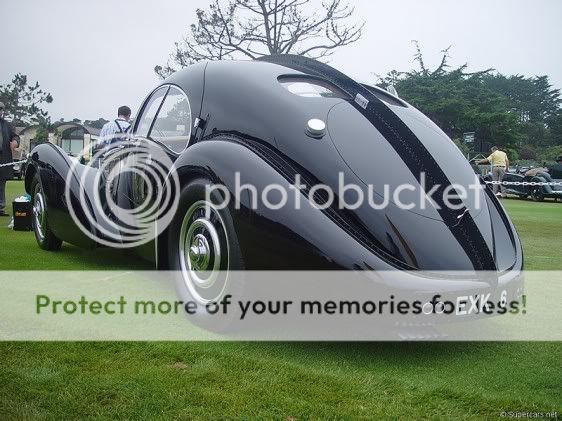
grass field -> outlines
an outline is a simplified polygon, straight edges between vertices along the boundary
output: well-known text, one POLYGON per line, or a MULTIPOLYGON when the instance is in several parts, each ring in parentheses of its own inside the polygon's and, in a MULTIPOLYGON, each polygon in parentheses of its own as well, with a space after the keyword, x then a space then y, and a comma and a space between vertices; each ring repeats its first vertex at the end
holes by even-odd
MULTIPOLYGON (((326 418, 497 418, 501 411, 557 411, 560 418, 562 409, 562 343, 172 343, 0 343, 0 419, 153 418, 273 418, 277 419, 326 418)), ((37 248, 32 233, 14 232, 6 228, 8 220, 4 219, 0 228, 0 269, 149 269, 150 265, 125 253, 105 250, 86 252, 65 244, 60 253, 46 253, 37 248)), ((522 239, 527 269, 562 269, 562 204, 504 200, 505 205, 522 239)), ((18 196, 23 190, 22 182, 8 182, 9 197, 18 196)))

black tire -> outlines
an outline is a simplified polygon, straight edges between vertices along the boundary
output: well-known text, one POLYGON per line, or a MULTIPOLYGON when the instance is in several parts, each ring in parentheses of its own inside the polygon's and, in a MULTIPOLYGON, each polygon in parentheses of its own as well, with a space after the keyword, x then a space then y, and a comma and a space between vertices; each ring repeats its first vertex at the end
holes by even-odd
POLYGON ((200 326, 213 331, 224 331, 232 322, 231 313, 210 315, 205 306, 211 302, 219 302, 227 295, 240 297, 244 289, 244 283, 240 271, 244 269, 242 256, 231 213, 228 207, 221 209, 212 206, 222 202, 222 198, 216 190, 211 193, 211 206, 206 212, 206 188, 212 184, 210 180, 203 178, 197 178, 189 182, 180 192, 178 209, 168 229, 167 255, 169 268, 174 274, 177 294, 182 301, 195 301, 198 306, 197 314, 189 316, 190 320, 200 326), (200 249, 196 254, 193 250, 194 247, 200 249))
POLYGON ((544 194, 542 191, 542 187, 539 187, 532 190, 531 195, 532 200, 536 202, 541 202, 545 200, 544 194))
POLYGON ((55 236, 48 225, 47 218, 48 209, 47 205, 38 175, 35 174, 31 185, 33 210, 32 215, 32 228, 34 232, 37 243, 41 249, 49 251, 57 251, 61 249, 62 245, 62 240, 55 236))

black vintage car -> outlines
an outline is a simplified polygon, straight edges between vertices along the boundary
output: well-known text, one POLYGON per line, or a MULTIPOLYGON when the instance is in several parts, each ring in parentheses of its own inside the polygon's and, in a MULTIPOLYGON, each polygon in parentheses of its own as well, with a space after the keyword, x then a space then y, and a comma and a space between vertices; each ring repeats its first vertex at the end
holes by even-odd
MULTIPOLYGON (((343 269, 358 270, 491 271, 498 274, 492 286, 504 286, 518 278, 523 264, 521 246, 516 231, 498 200, 486 189, 480 189, 474 197, 463 198, 456 210, 438 203, 404 209, 392 200, 383 210, 364 203, 354 208, 314 206, 305 201, 299 210, 294 205, 298 197, 290 195, 288 205, 276 210, 261 203, 253 207, 249 191, 240 196, 240 206, 219 207, 214 204, 225 195, 216 189, 208 202, 205 193, 208 186, 222 186, 234 196, 238 172, 240 184, 251 184, 262 194, 272 183, 289 188, 298 174, 303 184, 301 196, 319 184, 338 190, 338 173, 358 188, 341 193, 347 200, 373 187, 376 197, 383 195, 385 184, 393 188, 406 184, 423 187, 425 193, 455 185, 467 186, 475 181, 474 173, 458 148, 434 123, 409 104, 379 88, 363 85, 322 63, 298 56, 273 56, 258 60, 198 63, 172 75, 150 93, 140 108, 129 142, 108 146, 101 160, 123 153, 129 160, 141 144, 170 161, 169 174, 177 174, 179 186, 167 185, 164 177, 133 172, 114 178, 110 185, 103 185, 105 178, 96 167, 73 163, 61 149, 49 143, 34 148, 25 177, 26 189, 33 197, 35 234, 40 248, 58 250, 63 240, 89 249, 122 238, 121 245, 127 245, 127 230, 137 223, 116 224, 119 216, 102 196, 101 207, 95 204, 104 188, 122 209, 134 209, 144 203, 154 203, 154 190, 146 186, 156 179, 177 203, 166 229, 155 228, 151 240, 135 247, 139 254, 155 262, 156 267, 181 270, 191 295, 203 301, 219 296, 224 286, 213 287, 214 272, 241 269, 343 269)), ((318 202, 325 203, 327 198, 317 189, 318 202)), ((419 195, 404 188, 404 195, 419 195)))
MULTIPOLYGON (((553 179, 547 171, 533 171, 528 169, 522 173, 512 172, 506 172, 502 180, 506 183, 505 188, 507 194, 515 195, 523 199, 529 198, 538 202, 544 201, 545 198, 553 198, 558 200, 562 200, 562 180, 553 179), (543 183, 553 183, 551 184, 541 184, 543 183), (532 184, 534 183, 542 183, 540 184, 532 184)), ((489 173, 484 179, 487 181, 492 181, 492 177, 489 173)))

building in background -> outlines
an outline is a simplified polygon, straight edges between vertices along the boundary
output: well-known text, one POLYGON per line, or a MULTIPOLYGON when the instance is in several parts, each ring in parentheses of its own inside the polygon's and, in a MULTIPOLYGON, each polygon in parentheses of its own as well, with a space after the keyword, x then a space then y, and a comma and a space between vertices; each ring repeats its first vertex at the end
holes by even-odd
MULTIPOLYGON (((48 141, 60 147, 68 154, 77 157, 84 151, 86 151, 86 160, 91 156, 91 149, 92 143, 98 139, 100 130, 77 122, 66 122, 62 121, 54 124, 53 129, 48 136, 48 141)), ((39 125, 31 125, 24 128, 18 127, 16 131, 20 137, 20 145, 18 149, 19 155, 14 158, 19 158, 27 155, 37 144, 36 137, 39 125)))

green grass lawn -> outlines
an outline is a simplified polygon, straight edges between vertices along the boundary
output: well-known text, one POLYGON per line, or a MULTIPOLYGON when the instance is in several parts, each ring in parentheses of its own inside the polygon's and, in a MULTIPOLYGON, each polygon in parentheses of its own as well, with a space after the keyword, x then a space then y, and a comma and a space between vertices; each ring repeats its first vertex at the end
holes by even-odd
MULTIPOLYGON (((298 419, 303 418, 466 418, 499 417, 500 411, 558 411, 559 417, 562 410, 562 345, 558 343, 169 343, 79 343, 0 343, 0 419, 151 418, 212 418, 225 417, 298 419)), ((149 269, 150 265, 123 252, 107 251, 86 252, 65 244, 61 252, 50 253, 39 250, 31 233, 14 232, 6 228, 8 220, 4 219, 0 228, 0 269, 149 269)), ((527 269, 562 269, 562 204, 504 200, 505 204, 522 238, 527 269)), ((21 182, 8 182, 8 193, 13 198, 24 190, 21 182)))
MULTIPOLYGON (((97 270, 144 269, 148 270, 153 269, 153 265, 132 255, 125 250, 107 249, 99 249, 94 252, 82 249, 64 242, 61 252, 46 252, 38 248, 33 233, 29 232, 14 231, 7 228, 10 218, 0 218, 0 270, 81 270, 86 269, 97 270)), ((8 181, 7 186, 7 212, 12 214, 11 203, 13 199, 25 193, 23 181, 8 181)))
POLYGON ((562 202, 555 202, 551 200, 540 203, 517 199, 506 199, 502 201, 515 226, 523 244, 525 270, 562 270, 562 202))

